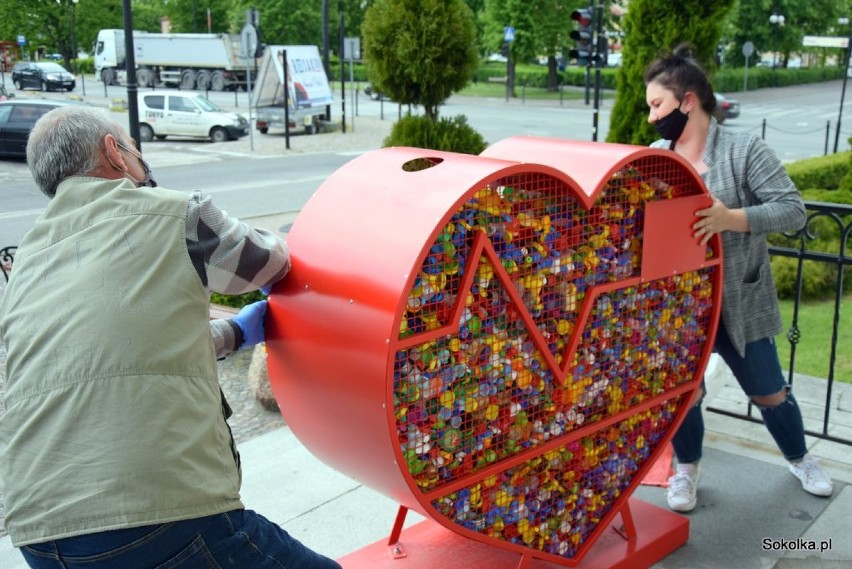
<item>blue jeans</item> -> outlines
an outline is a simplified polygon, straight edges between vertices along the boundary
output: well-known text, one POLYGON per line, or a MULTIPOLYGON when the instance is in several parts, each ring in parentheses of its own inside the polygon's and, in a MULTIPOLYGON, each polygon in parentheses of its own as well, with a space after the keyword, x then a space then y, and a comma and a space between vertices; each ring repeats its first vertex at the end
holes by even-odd
POLYGON ((30 567, 41 569, 173 569, 220 569, 228 567, 240 569, 340 569, 339 564, 308 549, 278 526, 251 510, 234 510, 226 513, 190 520, 109 531, 24 546, 20 549, 30 567))
MULTIPOLYGON (((778 406, 770 407, 758 406, 765 425, 786 459, 793 462, 801 459, 807 452, 801 411, 783 376, 773 337, 746 344, 745 357, 741 357, 733 346, 724 325, 720 324, 714 347, 716 351, 730 368, 744 392, 749 397, 771 395, 787 389, 787 399, 778 406)), ((704 433, 703 415, 699 401, 688 413, 671 441, 679 464, 695 463, 701 459, 704 433)))

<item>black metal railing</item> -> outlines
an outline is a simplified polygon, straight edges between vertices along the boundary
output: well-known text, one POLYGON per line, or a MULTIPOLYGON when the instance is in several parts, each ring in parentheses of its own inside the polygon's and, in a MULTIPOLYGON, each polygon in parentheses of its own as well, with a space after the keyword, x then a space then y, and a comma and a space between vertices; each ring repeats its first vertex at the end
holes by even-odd
MULTIPOLYGON (((785 257, 796 259, 795 291, 791 323, 786 336, 790 344, 790 354, 788 368, 788 381, 792 386, 796 372, 796 349, 801 337, 799 318, 805 287, 806 261, 822 264, 830 269, 827 274, 833 277, 833 317, 830 343, 827 347, 828 363, 822 425, 819 431, 805 429, 808 435, 852 446, 852 439, 836 436, 829 433, 831 423, 832 397, 835 386, 838 345, 842 328, 847 334, 852 327, 852 318, 841 319, 841 311, 844 289, 852 289, 846 281, 845 269, 852 264, 852 256, 847 246, 852 235, 852 206, 817 202, 806 202, 807 222, 804 228, 797 232, 783 235, 786 243, 770 245, 770 254, 774 257, 785 257), (839 236, 836 250, 825 251, 812 248, 820 237, 820 232, 839 236)), ((761 419, 753 414, 753 406, 749 404, 744 414, 708 406, 708 410, 724 415, 760 423, 761 419)))
POLYGON ((738 132, 748 132, 757 134, 771 146, 775 144, 795 142, 799 148, 808 149, 815 155, 821 154, 825 156, 837 152, 842 152, 848 150, 848 140, 852 133, 842 128, 838 131, 837 123, 826 119, 825 124, 806 123, 802 125, 785 123, 781 119, 776 119, 772 122, 764 117, 759 123, 748 123, 737 120, 733 123, 726 121, 723 126, 726 129, 738 132), (839 140, 840 144, 834 144, 839 140))

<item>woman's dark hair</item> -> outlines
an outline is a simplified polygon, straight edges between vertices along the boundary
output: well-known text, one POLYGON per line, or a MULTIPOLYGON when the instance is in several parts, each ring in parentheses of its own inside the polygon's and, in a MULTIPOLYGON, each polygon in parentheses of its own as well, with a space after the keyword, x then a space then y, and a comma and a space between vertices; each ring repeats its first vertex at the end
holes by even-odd
POLYGON ((671 53, 657 58, 646 67, 644 74, 644 80, 646 85, 652 82, 656 82, 673 92, 678 101, 682 101, 687 91, 693 91, 698 96, 703 110, 712 115, 716 107, 716 98, 707 73, 693 55, 695 48, 691 43, 686 42, 678 45, 671 53))

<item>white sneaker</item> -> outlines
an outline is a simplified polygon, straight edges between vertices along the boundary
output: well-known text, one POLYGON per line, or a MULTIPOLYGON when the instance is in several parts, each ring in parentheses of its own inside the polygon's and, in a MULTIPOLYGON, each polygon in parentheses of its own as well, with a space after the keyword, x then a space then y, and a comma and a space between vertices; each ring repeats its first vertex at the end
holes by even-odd
POLYGON ((798 478, 801 482, 803 489, 807 492, 814 495, 827 497, 831 495, 833 491, 833 482, 826 472, 819 464, 819 460, 807 453, 800 462, 791 462, 789 468, 790 472, 798 478))
POLYGON ((698 462, 689 464, 678 464, 676 468, 676 472, 668 481, 667 504, 673 510, 679 512, 690 512, 697 506, 697 493, 698 483, 700 476, 700 467, 698 462))

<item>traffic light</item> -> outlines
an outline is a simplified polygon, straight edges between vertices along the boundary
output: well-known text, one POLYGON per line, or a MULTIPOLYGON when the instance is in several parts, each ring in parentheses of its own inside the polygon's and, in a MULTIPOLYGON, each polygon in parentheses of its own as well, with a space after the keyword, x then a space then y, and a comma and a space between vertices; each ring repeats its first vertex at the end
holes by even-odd
POLYGON ((578 60, 578 64, 584 65, 591 61, 593 56, 593 10, 586 8, 573 10, 570 17, 573 21, 577 22, 577 27, 570 32, 570 38, 575 42, 574 47, 569 52, 569 58, 578 60))

